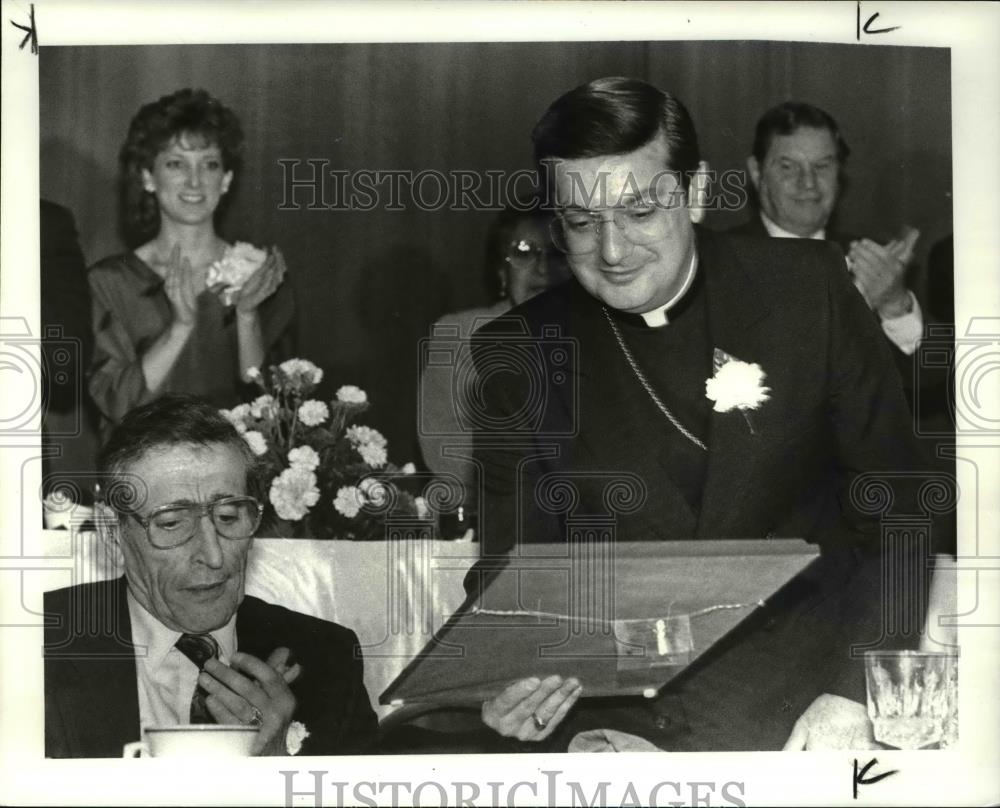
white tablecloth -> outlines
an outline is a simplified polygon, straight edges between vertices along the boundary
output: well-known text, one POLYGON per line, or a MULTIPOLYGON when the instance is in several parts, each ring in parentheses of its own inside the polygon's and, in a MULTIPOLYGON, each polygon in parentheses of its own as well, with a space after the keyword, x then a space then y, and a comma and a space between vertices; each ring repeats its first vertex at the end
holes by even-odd
MULTIPOLYGON (((365 658, 365 685, 381 719, 391 708, 377 706, 378 697, 465 599, 462 583, 465 573, 478 557, 477 543, 432 541, 362 542, 276 539, 256 539, 250 553, 246 592, 269 602, 344 625, 357 633, 365 658)), ((114 548, 106 548, 96 534, 56 530, 44 532, 45 557, 66 559, 63 565, 45 569, 44 590, 116 577, 122 573, 121 560, 114 548)))

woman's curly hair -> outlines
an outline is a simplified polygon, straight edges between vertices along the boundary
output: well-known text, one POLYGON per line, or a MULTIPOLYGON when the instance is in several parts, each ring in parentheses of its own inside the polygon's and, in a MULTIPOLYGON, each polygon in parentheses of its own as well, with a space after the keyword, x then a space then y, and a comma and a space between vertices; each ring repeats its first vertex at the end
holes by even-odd
POLYGON ((219 147, 225 171, 238 171, 242 156, 244 136, 240 122, 236 114, 203 89, 184 88, 143 106, 131 121, 127 137, 120 153, 123 211, 123 223, 130 243, 141 243, 156 235, 160 226, 160 211, 155 197, 143 188, 142 169, 152 170, 155 158, 176 137, 187 136, 219 147))

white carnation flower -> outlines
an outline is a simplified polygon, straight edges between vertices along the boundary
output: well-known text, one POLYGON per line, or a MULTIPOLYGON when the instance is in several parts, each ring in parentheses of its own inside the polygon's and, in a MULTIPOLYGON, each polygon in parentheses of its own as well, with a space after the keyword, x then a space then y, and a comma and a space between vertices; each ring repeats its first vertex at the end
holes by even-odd
POLYGON ((262 379, 262 374, 259 368, 255 366, 249 367, 246 372, 246 376, 248 380, 255 381, 262 379))
POLYGON ((224 409, 220 409, 220 414, 228 420, 242 436, 247 430, 247 426, 245 423, 245 419, 249 413, 248 405, 242 404, 230 410, 224 409))
POLYGON ((299 721, 292 721, 287 729, 285 741, 287 754, 291 756, 297 755, 301 749, 304 741, 311 734, 303 723, 299 721))
POLYGON ((323 377, 323 370, 310 361, 297 358, 287 360, 279 365, 280 370, 286 375, 293 384, 300 384, 304 382, 315 384, 319 384, 323 377))
POLYGON ((298 419, 305 425, 310 427, 317 426, 325 421, 329 415, 329 409, 325 403, 317 400, 309 400, 300 405, 298 412, 298 419))
POLYGON ((735 408, 742 410, 755 409, 762 403, 769 399, 770 388, 763 385, 765 375, 760 365, 736 360, 730 360, 720 367, 713 377, 706 381, 706 397, 714 401, 713 409, 718 412, 725 412, 735 408))
POLYGON ((304 445, 294 448, 289 452, 288 457, 291 467, 302 469, 308 471, 315 471, 319 465, 320 459, 319 454, 310 446, 304 445))
POLYGON ((292 467, 285 470, 272 481, 269 496, 272 505, 280 518, 291 521, 301 520, 318 501, 320 494, 315 473, 299 467, 292 467))
POLYGON ((349 427, 345 430, 345 434, 354 445, 370 444, 385 448, 387 445, 387 440, 378 430, 362 425, 354 425, 349 427))
POLYGON ((383 466, 387 463, 387 452, 384 446, 380 446, 372 443, 366 443, 355 446, 358 452, 366 464, 374 468, 379 468, 383 466))
POLYGON ((336 496, 333 503, 335 509, 344 516, 350 519, 357 516, 365 502, 362 492, 356 486, 345 486, 338 489, 336 496))
POLYGON ((206 284, 211 287, 221 284, 225 287, 223 291, 223 301, 227 306, 232 305, 235 295, 259 267, 263 265, 267 258, 267 252, 244 241, 225 248, 222 258, 212 264, 209 268, 206 284))
POLYGON ((416 473, 416 469, 415 464, 411 462, 407 462, 401 469, 402 473, 406 475, 411 475, 416 473))
POLYGON ((256 398, 249 406, 249 414, 254 418, 261 418, 270 416, 274 413, 275 403, 274 397, 268 394, 264 394, 256 398))
POLYGON ((367 396, 364 390, 354 385, 344 385, 339 388, 336 393, 337 400, 344 403, 363 403, 367 402, 367 396))
POLYGON ((256 456, 260 456, 264 454, 269 450, 265 439, 262 433, 256 430, 249 430, 242 433, 242 436, 256 456))

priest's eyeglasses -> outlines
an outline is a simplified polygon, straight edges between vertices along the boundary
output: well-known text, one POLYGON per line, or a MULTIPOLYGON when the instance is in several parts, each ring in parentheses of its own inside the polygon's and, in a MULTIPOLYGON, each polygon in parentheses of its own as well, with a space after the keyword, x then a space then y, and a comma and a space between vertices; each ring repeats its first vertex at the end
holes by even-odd
POLYGON ((670 211, 669 206, 651 202, 641 201, 633 204, 611 208, 593 209, 571 208, 558 211, 550 226, 553 242, 559 250, 569 255, 586 255, 598 249, 604 236, 604 225, 613 223, 631 243, 638 245, 647 245, 659 240, 665 235, 670 211))
POLYGON ((146 518, 131 512, 137 522, 145 528, 148 539, 152 546, 159 549, 171 549, 187 543, 195 534, 202 517, 209 516, 218 535, 222 538, 235 541, 249 539, 260 526, 264 507, 255 498, 247 496, 224 497, 205 504, 169 504, 156 508, 146 518))

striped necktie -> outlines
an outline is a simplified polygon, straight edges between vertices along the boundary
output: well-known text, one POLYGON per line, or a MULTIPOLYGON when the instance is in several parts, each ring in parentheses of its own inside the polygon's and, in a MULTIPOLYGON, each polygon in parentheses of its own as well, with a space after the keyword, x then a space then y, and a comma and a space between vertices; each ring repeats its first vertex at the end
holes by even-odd
MULTIPOLYGON (((219 658, 219 645, 211 635, 205 634, 200 635, 184 633, 177 641, 175 645, 187 658, 197 666, 200 673, 209 658, 219 658)), ((209 693, 198 683, 191 701, 189 720, 191 724, 212 724, 217 723, 204 702, 209 693)))

